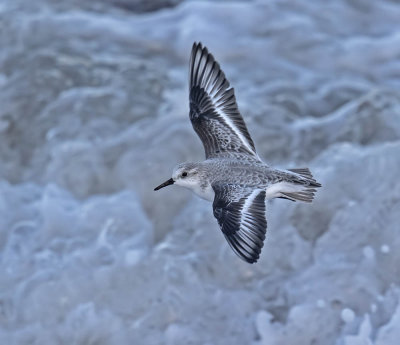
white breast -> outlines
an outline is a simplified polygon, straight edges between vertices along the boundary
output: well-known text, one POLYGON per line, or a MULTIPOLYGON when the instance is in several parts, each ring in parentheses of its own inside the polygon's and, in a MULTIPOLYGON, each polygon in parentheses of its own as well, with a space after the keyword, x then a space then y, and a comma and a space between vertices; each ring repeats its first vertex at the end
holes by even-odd
POLYGON ((203 189, 199 186, 201 185, 196 185, 191 188, 193 192, 203 199, 210 201, 213 201, 214 199, 215 194, 213 189, 210 184, 205 188, 203 189))
POLYGON ((214 199, 214 191, 211 186, 211 184, 206 184, 208 185, 204 188, 201 187, 204 186, 204 180, 203 182, 198 179, 189 178, 185 179, 178 178, 175 182, 175 184, 187 188, 191 190, 200 197, 204 199, 209 201, 213 201, 214 199))

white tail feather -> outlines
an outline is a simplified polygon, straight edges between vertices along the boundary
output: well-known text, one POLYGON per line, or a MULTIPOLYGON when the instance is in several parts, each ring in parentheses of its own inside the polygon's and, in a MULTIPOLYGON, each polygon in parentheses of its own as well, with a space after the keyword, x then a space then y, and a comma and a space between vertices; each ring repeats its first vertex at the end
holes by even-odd
POLYGON ((312 202, 316 189, 312 188, 311 186, 307 186, 296 183, 286 182, 280 182, 269 186, 266 190, 266 199, 279 198, 285 198, 294 201, 312 202))

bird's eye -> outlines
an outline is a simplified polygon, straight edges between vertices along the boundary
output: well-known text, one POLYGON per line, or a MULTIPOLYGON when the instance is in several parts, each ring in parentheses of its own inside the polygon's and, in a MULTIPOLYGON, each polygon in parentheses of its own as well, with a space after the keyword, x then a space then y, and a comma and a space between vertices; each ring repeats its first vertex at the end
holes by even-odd
POLYGON ((187 176, 187 172, 183 172, 182 175, 182 177, 186 177, 187 176))

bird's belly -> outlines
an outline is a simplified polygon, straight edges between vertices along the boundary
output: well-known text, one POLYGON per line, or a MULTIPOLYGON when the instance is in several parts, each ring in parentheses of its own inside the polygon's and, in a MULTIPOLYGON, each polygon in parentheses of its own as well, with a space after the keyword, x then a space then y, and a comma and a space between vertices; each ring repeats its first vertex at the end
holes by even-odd
POLYGON ((275 198, 280 197, 282 196, 281 192, 286 192, 295 193, 301 191, 304 187, 300 185, 298 185, 288 182, 279 182, 271 185, 267 187, 265 191, 266 193, 266 200, 272 199, 275 198))
POLYGON ((211 185, 207 185, 207 187, 203 188, 199 187, 201 186, 196 186, 196 187, 192 189, 194 193, 203 199, 210 201, 213 201, 214 199, 215 193, 211 185))

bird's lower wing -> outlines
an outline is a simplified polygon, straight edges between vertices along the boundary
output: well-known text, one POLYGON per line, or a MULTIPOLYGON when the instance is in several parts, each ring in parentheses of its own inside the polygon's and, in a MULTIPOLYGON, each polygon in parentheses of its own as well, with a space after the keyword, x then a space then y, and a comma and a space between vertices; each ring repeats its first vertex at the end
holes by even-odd
POLYGON ((218 185, 212 185, 215 192, 215 198, 213 204, 213 212, 225 237, 233 250, 240 258, 249 263, 255 263, 259 257, 264 243, 267 226, 265 211, 265 190, 259 189, 251 189, 237 185, 218 185))

